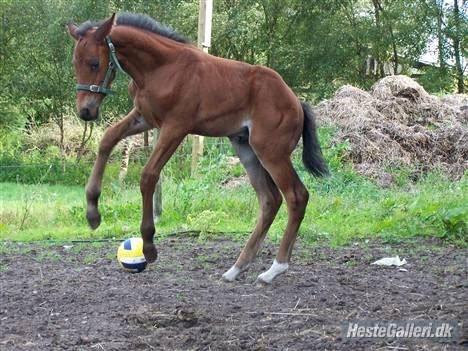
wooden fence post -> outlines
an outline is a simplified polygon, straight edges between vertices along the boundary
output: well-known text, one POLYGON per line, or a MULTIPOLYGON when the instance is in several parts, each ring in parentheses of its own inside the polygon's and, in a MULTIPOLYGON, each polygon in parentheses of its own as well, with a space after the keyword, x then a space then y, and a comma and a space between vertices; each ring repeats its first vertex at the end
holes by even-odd
MULTIPOLYGON (((213 0, 199 0, 199 10, 198 33, 198 47, 204 51, 204 52, 208 52, 208 50, 211 45, 211 34, 212 18, 213 0)), ((196 175, 198 163, 199 158, 203 155, 204 140, 204 136, 192 136, 192 150, 191 173, 192 176, 196 175)))

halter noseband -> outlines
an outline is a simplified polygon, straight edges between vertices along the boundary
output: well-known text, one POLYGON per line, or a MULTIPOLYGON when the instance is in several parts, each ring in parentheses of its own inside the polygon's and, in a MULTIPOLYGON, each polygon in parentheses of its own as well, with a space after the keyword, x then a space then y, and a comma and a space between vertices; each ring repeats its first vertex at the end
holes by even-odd
POLYGON ((83 84, 76 84, 76 91, 90 91, 90 92, 103 94, 105 95, 114 93, 109 87, 112 76, 116 71, 117 69, 124 73, 125 73, 120 64, 117 58, 116 53, 115 47, 111 40, 110 36, 107 36, 105 39, 109 49, 109 63, 104 80, 102 81, 102 85, 98 85, 92 84, 93 85, 83 84))

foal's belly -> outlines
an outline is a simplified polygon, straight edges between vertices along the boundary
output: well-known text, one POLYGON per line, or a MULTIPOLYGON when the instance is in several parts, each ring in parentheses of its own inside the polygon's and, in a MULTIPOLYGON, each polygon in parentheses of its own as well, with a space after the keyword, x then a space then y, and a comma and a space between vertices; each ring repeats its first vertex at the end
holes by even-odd
POLYGON ((198 119, 191 133, 200 135, 204 136, 217 137, 224 137, 233 135, 237 133, 244 128, 249 126, 250 120, 248 116, 230 115, 225 116, 219 116, 212 118, 202 118, 198 119))

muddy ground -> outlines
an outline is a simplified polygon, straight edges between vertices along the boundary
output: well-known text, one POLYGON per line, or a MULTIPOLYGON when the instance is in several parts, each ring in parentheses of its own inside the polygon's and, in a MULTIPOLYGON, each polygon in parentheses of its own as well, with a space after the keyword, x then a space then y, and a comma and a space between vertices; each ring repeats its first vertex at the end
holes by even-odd
POLYGON ((27 244, 0 244, 0 350, 249 350, 466 350, 468 332, 463 326, 456 341, 369 339, 346 339, 341 336, 341 321, 356 319, 403 320, 412 319, 430 319, 467 321, 467 251, 429 241, 394 245, 372 243, 334 249, 324 246, 310 247, 299 242, 290 271, 268 287, 254 284, 257 274, 268 268, 274 256, 275 245, 267 243, 253 266, 234 283, 221 282, 221 275, 234 261, 242 243, 219 239, 201 242, 195 238, 180 237, 165 239, 158 243, 160 256, 158 262, 139 275, 122 272, 114 258, 118 243, 90 244, 76 244, 68 250, 63 245, 27 244), (393 268, 385 268, 369 265, 376 259, 396 254, 407 259, 406 272, 393 268))

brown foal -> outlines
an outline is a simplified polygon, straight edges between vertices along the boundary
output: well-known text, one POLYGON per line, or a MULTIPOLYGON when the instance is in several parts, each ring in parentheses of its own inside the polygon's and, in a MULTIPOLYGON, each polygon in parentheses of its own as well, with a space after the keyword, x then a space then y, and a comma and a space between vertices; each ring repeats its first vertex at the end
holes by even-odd
POLYGON ((222 277, 232 282, 253 260, 276 215, 284 197, 288 210, 288 222, 275 260, 269 270, 259 275, 259 281, 270 283, 278 275, 286 271, 300 224, 304 216, 309 194, 293 167, 290 156, 302 135, 303 139, 303 160, 307 169, 317 177, 328 173, 317 138, 315 123, 310 108, 299 100, 278 73, 268 68, 211 56, 198 49, 174 32, 146 16, 126 13, 118 16, 115 22, 114 15, 99 24, 85 23, 79 27, 69 24, 69 32, 76 42, 73 59, 78 85, 77 108, 82 119, 93 120, 97 118, 100 104, 107 93, 116 72, 106 68, 111 64, 120 66, 133 78, 129 89, 134 99, 134 108, 125 118, 107 130, 100 144, 97 158, 86 189, 88 222, 93 229, 100 225, 98 204, 105 165, 114 146, 123 138, 155 127, 160 130, 157 144, 142 172, 140 185, 143 203, 141 232, 144 243, 144 254, 148 262, 156 261, 157 251, 152 241, 155 233, 152 197, 162 169, 187 134, 222 137, 228 137, 246 170, 258 198, 260 207, 257 222, 250 238, 233 266, 222 277))

